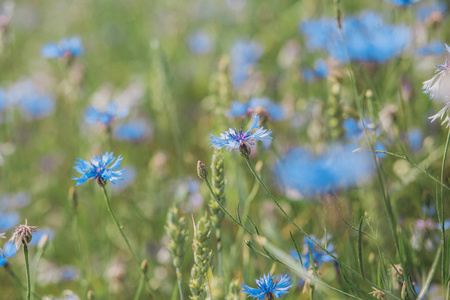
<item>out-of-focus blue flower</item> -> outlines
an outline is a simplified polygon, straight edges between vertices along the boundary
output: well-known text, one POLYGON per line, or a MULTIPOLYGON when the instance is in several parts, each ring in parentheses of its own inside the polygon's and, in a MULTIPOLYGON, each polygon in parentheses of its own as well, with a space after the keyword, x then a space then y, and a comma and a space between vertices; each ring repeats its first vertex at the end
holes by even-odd
MULTIPOLYGON (((445 63, 436 67, 436 75, 430 79, 423 82, 423 88, 422 86, 423 93, 430 95, 430 99, 434 99, 439 101, 443 103, 444 107, 436 114, 428 118, 433 122, 437 119, 443 119, 442 126, 447 122, 447 127, 450 126, 450 117, 448 116, 448 112, 450 109, 450 100, 448 95, 450 94, 450 76, 448 76, 450 67, 450 63, 446 57, 445 63)), ((450 47, 445 43, 446 52, 450 53, 450 47)))
POLYGON ((408 6, 420 1, 421 0, 386 0, 384 1, 389 2, 395 4, 397 6, 408 6))
POLYGON ((142 120, 136 120, 134 121, 130 121, 122 124, 117 127, 114 133, 116 138, 120 140, 124 140, 131 141, 135 142, 140 141, 151 135, 152 131, 150 127, 142 120))
POLYGON ((15 209, 20 208, 26 206, 30 203, 31 199, 30 194, 26 192, 20 192, 12 194, 7 194, 2 197, 1 196, 0 205, 0 210, 15 209))
POLYGON ((288 194, 292 194, 298 196, 313 196, 327 193, 333 190, 351 187, 369 178, 372 174, 374 170, 371 155, 369 151, 353 151, 358 148, 357 143, 349 143, 347 144, 332 144, 319 156, 315 156, 308 151, 302 148, 296 148, 287 152, 281 160, 277 162, 274 168, 275 178, 281 186, 288 194))
POLYGON ((196 54, 202 55, 210 53, 213 49, 213 40, 210 34, 207 33, 202 31, 197 31, 190 35, 188 39, 189 47, 192 52, 196 54))
POLYGON ((128 166, 123 166, 126 168, 126 172, 123 173, 120 181, 115 182, 117 183, 111 188, 114 190, 120 191, 126 188, 132 184, 136 178, 137 174, 137 173, 135 168, 127 165, 128 166))
POLYGON ((36 92, 35 94, 31 94, 26 97, 22 98, 19 104, 22 111, 27 115, 35 119, 39 119, 47 116, 51 114, 54 110, 55 102, 53 98, 48 95, 41 93, 36 92))
POLYGON ((254 113, 252 122, 248 130, 244 132, 243 129, 238 131, 235 129, 230 129, 224 133, 220 134, 220 137, 218 137, 211 135, 210 136, 211 147, 218 149, 224 147, 228 150, 238 150, 242 145, 246 145, 247 147, 252 148, 257 140, 273 139, 270 136, 272 130, 267 130, 262 127, 258 127, 259 116, 254 113), (256 130, 253 132, 251 131, 256 130))
POLYGON ((55 234, 53 230, 51 229, 38 229, 32 236, 32 240, 27 244, 30 246, 37 246, 39 242, 45 234, 46 235, 47 235, 48 242, 49 241, 53 240, 55 234))
POLYGON ((248 79, 251 68, 257 63, 263 52, 263 47, 258 43, 251 41, 246 41, 240 40, 233 45, 231 51, 231 80, 235 88, 240 88, 247 79, 248 79))
POLYGON ((274 297, 279 298, 283 295, 289 293, 288 289, 289 290, 292 286, 292 281, 290 281, 290 276, 286 274, 287 275, 281 276, 280 281, 274 281, 274 277, 269 273, 255 280, 258 288, 252 288, 242 283, 241 286, 244 289, 240 291, 249 294, 249 298, 250 297, 261 300, 268 299, 274 299, 274 297))
POLYGON ((231 106, 227 113, 228 117, 237 117, 249 115, 254 113, 256 108, 259 107, 263 108, 267 113, 269 118, 277 121, 281 121, 284 117, 284 111, 280 106, 273 102, 269 99, 265 97, 262 98, 256 97, 250 100, 246 103, 243 103, 235 101, 231 103, 231 106))
POLYGON ((108 126, 112 123, 113 120, 122 118, 128 115, 128 109, 124 109, 118 112, 118 105, 114 102, 110 102, 105 110, 100 110, 90 106, 87 110, 85 114, 85 118, 86 122, 93 124, 100 122, 101 123, 108 126))
POLYGON ((113 152, 107 153, 95 157, 89 161, 79 159, 75 162, 76 166, 73 168, 82 175, 80 178, 71 178, 77 182, 76 187, 84 183, 88 180, 96 181, 99 185, 104 186, 110 180, 113 184, 117 180, 121 180, 122 174, 125 170, 118 170, 123 159, 123 157, 119 155, 115 162, 113 161, 117 158, 113 157, 113 152), (108 166, 111 162, 112 166, 108 166))
POLYGON ((72 281, 80 277, 80 271, 74 267, 66 266, 67 267, 62 267, 60 271, 61 271, 61 278, 68 281, 72 281))
POLYGON ((7 241, 9 242, 6 242, 3 249, 0 249, 0 267, 5 265, 7 262, 7 258, 14 257, 16 254, 18 250, 12 241, 7 241))
POLYGON ((313 69, 309 68, 303 68, 302 71, 302 75, 304 80, 308 82, 311 82, 317 79, 325 78, 328 76, 329 70, 328 66, 325 60, 321 59, 319 59, 315 61, 313 69))
POLYGON ((0 211, 0 231, 6 231, 12 228, 18 224, 20 220, 20 217, 18 213, 16 212, 7 213, 0 211))
POLYGON ((70 38, 65 38, 59 41, 59 43, 49 43, 42 47, 41 52, 42 56, 49 58, 60 58, 70 56, 79 56, 83 54, 83 50, 81 40, 79 37, 75 36, 70 38))
POLYGON ((426 20, 433 15, 439 14, 442 19, 442 15, 446 13, 446 7, 445 3, 441 2, 432 2, 434 3, 420 5, 417 9, 416 12, 416 16, 420 21, 424 21, 426 20))
POLYGON ((364 12, 357 17, 349 17, 342 20, 343 34, 344 39, 342 39, 336 27, 335 20, 324 18, 317 20, 308 20, 301 23, 300 28, 301 32, 306 36, 307 44, 310 49, 320 49, 327 50, 330 55, 342 63, 349 61, 372 62, 382 63, 401 53, 411 40, 411 34, 410 29, 404 26, 397 26, 385 24, 381 16, 373 12, 364 12))
POLYGON ((384 1, 389 2, 401 7, 404 6, 409 6, 415 3, 421 1, 419 0, 386 0, 384 1))
POLYGON ((7 99, 5 91, 2 89, 0 89, 0 111, 1 111, 7 107, 7 99))
POLYGON ((416 54, 420 56, 435 55, 442 54, 444 50, 445 49, 440 41, 434 40, 423 46, 417 48, 416 50, 416 54))
MULTIPOLYGON (((311 241, 308 237, 304 237, 304 249, 303 254, 301 254, 303 265, 307 270, 311 265, 310 248, 311 250, 311 255, 314 262, 315 266, 320 267, 324 263, 334 261, 334 259, 326 252, 321 249, 311 241)), ((334 246, 332 243, 328 243, 326 248, 328 252, 333 253, 333 255, 338 256, 334 252, 334 246)), ((295 253, 291 252, 291 256, 298 259, 298 255, 295 250, 295 253)), ((315 240, 319 242, 322 246, 323 242, 318 240, 314 235, 310 236, 315 240)))
POLYGON ((417 151, 421 148, 423 141, 423 136, 421 130, 417 128, 411 128, 407 133, 407 140, 413 151, 417 151))

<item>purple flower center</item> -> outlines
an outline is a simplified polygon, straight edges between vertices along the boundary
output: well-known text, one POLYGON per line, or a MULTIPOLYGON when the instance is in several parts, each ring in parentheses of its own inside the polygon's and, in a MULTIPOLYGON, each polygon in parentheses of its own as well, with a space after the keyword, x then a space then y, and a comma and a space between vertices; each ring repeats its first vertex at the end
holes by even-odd
POLYGON ((246 140, 250 134, 245 132, 244 133, 242 127, 241 130, 238 131, 234 130, 234 134, 232 133, 228 133, 229 137, 235 140, 241 144, 243 144, 246 140))

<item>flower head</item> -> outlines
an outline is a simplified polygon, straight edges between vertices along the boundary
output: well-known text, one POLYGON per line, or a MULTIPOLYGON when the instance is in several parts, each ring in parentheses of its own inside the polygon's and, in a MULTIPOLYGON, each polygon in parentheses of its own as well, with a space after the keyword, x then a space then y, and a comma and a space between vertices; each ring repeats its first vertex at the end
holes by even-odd
POLYGON ((116 102, 110 102, 105 110, 97 109, 91 106, 87 110, 85 114, 85 118, 86 122, 91 123, 96 123, 100 122, 107 126, 111 125, 112 121, 116 119, 122 118, 129 114, 127 108, 120 111, 116 102))
MULTIPOLYGON (((430 99, 434 99, 442 102, 446 105, 436 114, 430 117, 432 122, 439 118, 440 119, 444 119, 442 123, 443 124, 447 123, 448 128, 450 120, 449 115, 445 116, 450 108, 450 76, 448 76, 450 73, 450 63, 446 57, 445 63, 436 67, 436 72, 437 74, 430 79, 423 82, 422 90, 424 90, 424 93, 430 95, 430 99)), ((446 51, 450 53, 450 47, 445 44, 446 51)))
POLYGON ((252 113, 256 112, 260 107, 267 113, 268 117, 272 119, 277 121, 281 121, 284 117, 284 111, 280 106, 273 102, 268 98, 264 97, 262 98, 256 97, 245 103, 235 101, 231 103, 231 106, 227 113, 229 117, 234 117, 245 116, 252 113))
POLYGON ((42 56, 49 58, 61 58, 69 56, 75 57, 76 56, 80 56, 83 52, 81 41, 80 37, 75 36, 70 38, 65 38, 59 41, 59 43, 50 43, 45 45, 41 50, 42 56))
POLYGON ((255 114, 253 116, 253 120, 248 130, 244 132, 242 128, 239 131, 235 129, 230 129, 224 133, 220 134, 220 138, 212 135, 210 135, 211 148, 212 147, 219 149, 225 146, 227 150, 237 150, 242 147, 251 148, 254 146, 256 141, 261 140, 269 140, 273 138, 269 136, 271 135, 271 130, 263 129, 263 127, 258 127, 259 116, 255 114))
POLYGON ((136 121, 131 121, 122 124, 118 126, 114 133, 115 137, 120 140, 123 140, 135 142, 143 141, 151 136, 153 129, 147 125, 145 121, 141 120, 134 120, 136 121))
POLYGON ((25 219, 25 223, 26 224, 17 226, 10 240, 10 241, 15 243, 14 244, 16 249, 19 249, 21 244, 28 245, 32 238, 32 234, 36 232, 38 227, 36 226, 29 226, 27 222, 27 219, 25 219))
POLYGON ((15 246, 13 242, 10 241, 5 244, 3 249, 0 248, 0 267, 5 265, 7 262, 7 258, 14 257, 17 252, 18 249, 15 246))
POLYGON ((385 0, 386 2, 390 2, 396 5, 397 6, 408 6, 421 0, 385 0))
POLYGON ((243 283, 241 285, 243 289, 242 292, 249 294, 249 298, 250 297, 261 300, 268 299, 280 298, 282 294, 287 294, 289 289, 292 287, 292 282, 287 274, 281 277, 279 281, 274 281, 274 277, 269 272, 268 275, 264 275, 264 277, 260 277, 260 279, 255 279, 258 288, 252 288, 248 286, 243 283))
POLYGON ((107 152, 98 156, 94 156, 94 158, 89 161, 78 159, 74 168, 78 172, 83 175, 79 178, 74 177, 73 180, 77 181, 76 187, 84 183, 89 180, 97 182, 100 186, 105 186, 108 181, 114 182, 121 179, 122 174, 124 170, 118 170, 123 159, 123 157, 119 155, 117 159, 113 156, 113 152, 107 152), (110 167, 107 166, 112 163, 110 167))

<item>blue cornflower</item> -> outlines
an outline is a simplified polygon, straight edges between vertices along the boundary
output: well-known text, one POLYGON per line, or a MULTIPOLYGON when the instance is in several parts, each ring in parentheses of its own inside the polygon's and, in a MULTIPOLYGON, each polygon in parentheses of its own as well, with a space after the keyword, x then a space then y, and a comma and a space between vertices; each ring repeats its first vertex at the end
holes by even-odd
POLYGON ((230 129, 224 133, 220 133, 220 137, 210 135, 211 148, 212 147, 219 149, 225 146, 227 150, 237 150, 244 145, 248 148, 252 148, 257 140, 269 140, 273 138, 269 136, 271 135, 271 130, 267 130, 262 127, 258 127, 259 116, 255 114, 253 116, 253 120, 248 130, 244 132, 242 128, 238 131, 235 129, 230 129), (253 133, 252 131, 256 129, 253 133))
POLYGON ((370 178, 373 173, 374 169, 371 155, 369 151, 353 151, 359 147, 356 143, 350 143, 346 144, 338 143, 329 146, 321 155, 317 156, 302 148, 296 148, 289 151, 275 164, 274 173, 276 179, 289 197, 294 198, 311 197, 317 195, 325 194, 337 189, 348 188, 356 185, 366 179, 370 178))
POLYGON ((81 40, 79 37, 75 36, 70 38, 65 38, 60 40, 58 44, 54 43, 50 43, 45 45, 41 50, 42 56, 49 58, 61 58, 69 56, 79 56, 83 54, 83 50, 81 40))
POLYGON ((202 31, 197 31, 190 35, 188 39, 189 47, 192 52, 199 55, 202 55, 210 53, 213 49, 214 43, 213 45, 213 40, 210 34, 207 33, 202 31))
POLYGON ((395 4, 397 6, 406 6, 413 5, 411 4, 421 1, 419 0, 386 0, 384 1, 389 2, 395 4))
POLYGON ((27 244, 30 246, 37 246, 42 238, 46 235, 48 240, 49 241, 53 240, 55 234, 53 230, 51 229, 38 229, 33 235, 32 240, 27 244))
POLYGON ((444 48, 441 42, 437 40, 434 40, 423 46, 417 48, 416 50, 416 54, 420 56, 435 55, 441 54, 444 50, 444 48))
POLYGON ((420 129, 416 128, 411 128, 407 133, 407 140, 409 144, 413 151, 417 151, 422 147, 423 141, 423 135, 420 129))
POLYGON ((328 66, 325 60, 321 59, 319 59, 315 61, 313 69, 309 68, 303 68, 302 71, 302 75, 305 81, 310 82, 311 82, 317 79, 325 78, 328 76, 329 70, 328 66))
POLYGON ((128 113, 128 109, 124 109, 118 112, 118 105, 114 102, 110 102, 105 110, 100 110, 93 107, 89 107, 86 112, 85 117, 86 122, 91 123, 96 123, 100 122, 108 126, 112 123, 113 120, 125 117, 128 113))
POLYGON ((253 66, 257 63, 263 52, 263 47, 258 43, 250 41, 246 41, 240 40, 233 45, 231 51, 231 80, 235 88, 240 88, 243 84, 248 78, 251 70, 253 66))
POLYGON ((17 212, 5 213, 1 211, 0 212, 0 231, 7 231, 15 226, 19 223, 20 219, 20 217, 18 213, 17 212))
POLYGON ((152 130, 144 121, 140 120, 134 120, 136 121, 131 121, 122 124, 117 127, 114 133, 116 138, 120 140, 124 140, 131 141, 135 142, 140 141, 152 134, 152 130))
POLYGON ((124 170, 114 170, 120 168, 120 164, 124 158, 120 154, 115 162, 113 161, 117 158, 113 157, 113 152, 106 152, 105 154, 101 154, 101 156, 94 156, 94 158, 89 161, 78 159, 74 168, 78 172, 83 175, 79 178, 74 177, 73 180, 77 181, 76 187, 84 183, 89 180, 97 182, 100 186, 105 186, 109 180, 113 183, 117 180, 121 180, 121 177, 124 170), (109 163, 113 163, 112 165, 108 167, 109 163))
POLYGON ((421 21, 425 21, 429 18, 436 19, 442 19, 444 13, 445 15, 446 11, 446 4, 442 2, 433 2, 433 3, 421 5, 417 8, 416 14, 416 18, 420 20, 421 21))
POLYGON ((14 257, 18 250, 15 246, 14 242, 10 241, 6 242, 8 243, 5 243, 3 250, 0 248, 0 267, 5 265, 7 262, 7 258, 14 257))
POLYGON ((228 117, 234 117, 245 116, 249 114, 253 114, 258 107, 263 108, 268 115, 269 119, 270 118, 277 121, 281 121, 284 117, 284 111, 280 106, 273 102, 268 98, 264 97, 260 98, 261 97, 256 97, 249 100, 247 103, 243 103, 235 101, 231 103, 231 106, 227 113, 228 117))
POLYGON ((55 105, 55 100, 48 95, 39 92, 35 92, 37 93, 30 94, 23 98, 19 102, 21 110, 27 115, 34 119, 39 119, 47 116, 53 112, 55 105))
MULTIPOLYGON (((309 249, 311 249, 311 255, 315 265, 319 267, 324 263, 334 261, 334 259, 326 252, 322 250, 316 245, 307 237, 304 237, 304 254, 301 255, 304 267, 307 268, 311 267, 310 253, 309 249)), ((328 252, 332 253, 336 256, 333 252, 334 252, 334 246, 332 243, 328 243, 326 248, 328 252)), ((315 240, 317 240, 314 235, 310 236, 315 240)), ((320 241, 321 245, 323 243, 320 241)))
POLYGON ((252 298, 261 300, 268 299, 281 298, 281 295, 287 294, 290 292, 288 291, 292 286, 292 281, 290 281, 290 276, 286 274, 287 275, 281 276, 280 281, 274 281, 274 277, 269 272, 268 275, 265 275, 259 279, 255 279, 258 288, 252 288, 242 283, 241 286, 244 289, 240 291, 246 293, 252 298))

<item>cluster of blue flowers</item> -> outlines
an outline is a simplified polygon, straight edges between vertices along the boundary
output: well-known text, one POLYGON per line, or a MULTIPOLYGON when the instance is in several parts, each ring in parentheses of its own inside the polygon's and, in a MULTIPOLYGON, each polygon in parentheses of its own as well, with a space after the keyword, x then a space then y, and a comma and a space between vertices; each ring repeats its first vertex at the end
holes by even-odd
POLYGON ((410 29, 404 26, 386 24, 381 16, 374 12, 364 12, 356 17, 349 17, 342 20, 342 38, 338 31, 335 19, 329 18, 324 18, 316 20, 309 20, 305 21, 300 24, 300 31, 306 36, 307 45, 310 50, 316 50, 320 49, 325 50, 333 57, 342 63, 349 61, 370 62, 382 63, 394 57, 399 54, 404 50, 411 40, 411 34, 410 29))
POLYGON ((231 53, 231 80, 234 88, 239 89, 249 77, 250 72, 252 68, 259 60, 263 53, 263 47, 259 43, 251 41, 244 41, 242 40, 237 42, 232 46, 231 53))

